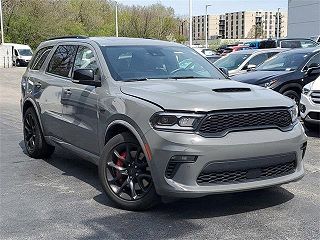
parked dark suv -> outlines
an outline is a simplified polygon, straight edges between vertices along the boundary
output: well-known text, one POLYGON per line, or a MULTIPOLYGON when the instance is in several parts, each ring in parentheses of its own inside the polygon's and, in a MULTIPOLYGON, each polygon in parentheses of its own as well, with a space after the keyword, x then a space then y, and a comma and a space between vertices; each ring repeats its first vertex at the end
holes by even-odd
POLYGON ((233 80, 263 86, 274 90, 281 93, 286 96, 295 100, 298 105, 299 103, 303 86, 315 80, 320 74, 320 47, 316 48, 301 48, 283 52, 276 55, 262 64, 253 71, 232 77, 233 80))
POLYGON ((303 158, 306 146, 306 138, 303 128, 297 119, 298 109, 293 101, 271 90, 230 80, 207 60, 190 48, 179 44, 154 40, 122 38, 100 38, 70 37, 46 41, 39 46, 22 79, 22 107, 25 145, 28 155, 35 158, 49 157, 53 153, 55 146, 60 146, 98 165, 100 181, 108 197, 122 208, 134 210, 146 209, 157 203, 160 196, 187 197, 197 197, 211 194, 263 188, 299 180, 304 175, 303 158))

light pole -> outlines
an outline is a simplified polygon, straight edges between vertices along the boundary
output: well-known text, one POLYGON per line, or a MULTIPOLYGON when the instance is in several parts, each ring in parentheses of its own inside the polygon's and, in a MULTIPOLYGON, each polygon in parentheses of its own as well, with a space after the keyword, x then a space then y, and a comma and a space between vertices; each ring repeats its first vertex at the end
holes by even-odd
POLYGON ((280 37, 280 8, 278 8, 277 19, 277 39, 281 38, 280 37))
POLYGON ((189 0, 189 44, 191 48, 192 44, 193 36, 192 23, 193 25, 192 19, 193 21, 192 14, 192 0, 189 0))
POLYGON ((208 48, 208 7, 212 5, 208 4, 205 6, 205 47, 208 48))
POLYGON ((2 4, 2 0, 0 0, 0 15, 1 13, 0 19, 1 35, 1 44, 4 44, 4 32, 3 17, 2 4))
POLYGON ((118 4, 116 1, 115 12, 115 23, 116 33, 116 37, 118 37, 118 4))

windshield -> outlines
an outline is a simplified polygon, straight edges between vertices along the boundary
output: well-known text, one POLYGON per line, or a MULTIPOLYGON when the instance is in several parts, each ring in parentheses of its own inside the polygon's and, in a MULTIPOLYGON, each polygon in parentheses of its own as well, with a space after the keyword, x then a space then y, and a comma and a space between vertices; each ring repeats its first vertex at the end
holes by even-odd
POLYGON ((208 61, 193 50, 187 47, 179 46, 112 46, 110 47, 101 47, 103 53, 112 76, 116 81, 128 81, 154 79, 183 78, 205 78, 224 79, 225 77, 208 61))
POLYGON ((22 56, 32 56, 32 51, 29 49, 18 49, 19 54, 22 56))
POLYGON ((215 66, 220 68, 221 67, 227 68, 229 71, 232 70, 236 69, 252 54, 248 54, 239 53, 235 54, 230 54, 225 57, 221 58, 214 63, 215 66))
POLYGON ((309 53, 284 52, 276 55, 268 60, 257 68, 255 69, 258 71, 293 71, 297 69, 304 64, 311 54, 309 53))

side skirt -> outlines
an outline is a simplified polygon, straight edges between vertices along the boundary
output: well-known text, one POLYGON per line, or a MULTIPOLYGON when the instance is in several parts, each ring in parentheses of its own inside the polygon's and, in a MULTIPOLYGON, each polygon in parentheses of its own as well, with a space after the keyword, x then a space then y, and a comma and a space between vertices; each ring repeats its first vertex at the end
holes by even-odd
POLYGON ((45 136, 45 140, 50 144, 57 146, 59 146, 63 148, 71 151, 76 154, 84 160, 88 161, 96 165, 100 164, 99 163, 100 157, 96 155, 77 147, 69 143, 64 142, 64 141, 52 136, 45 136))

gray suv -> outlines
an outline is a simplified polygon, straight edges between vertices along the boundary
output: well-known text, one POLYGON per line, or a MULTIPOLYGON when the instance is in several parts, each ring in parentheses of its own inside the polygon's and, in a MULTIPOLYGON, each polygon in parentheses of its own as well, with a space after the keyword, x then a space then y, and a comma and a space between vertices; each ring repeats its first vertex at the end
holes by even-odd
POLYGON ((22 92, 21 107, 23 115, 24 139, 28 155, 34 158, 48 158, 57 146, 73 152, 97 165, 102 186, 109 199, 122 208, 132 210, 140 210, 152 207, 159 201, 160 196, 183 197, 198 197, 211 194, 250 190, 279 185, 300 179, 304 175, 303 160, 306 147, 306 137, 303 129, 297 118, 297 107, 293 101, 271 90, 230 80, 207 60, 189 47, 174 43, 147 39, 78 37, 64 37, 40 43, 21 81, 22 92))

